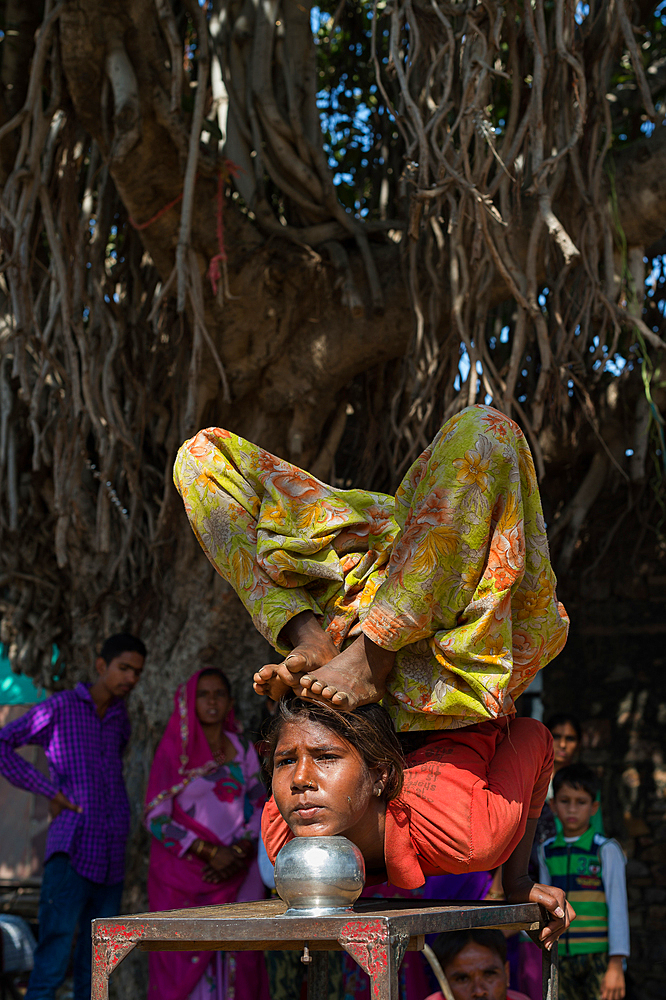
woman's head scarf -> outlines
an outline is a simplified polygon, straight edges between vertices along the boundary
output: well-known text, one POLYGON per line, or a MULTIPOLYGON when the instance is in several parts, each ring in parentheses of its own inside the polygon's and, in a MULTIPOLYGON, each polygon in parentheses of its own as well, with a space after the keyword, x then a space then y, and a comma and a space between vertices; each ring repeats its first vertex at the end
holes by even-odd
MULTIPOLYGON (((146 796, 146 811, 150 811, 164 798, 177 796, 190 781, 219 767, 219 763, 213 760, 210 747, 196 712, 196 696, 198 681, 203 670, 199 670, 185 683, 179 686, 174 697, 175 705, 164 734, 158 746, 150 773, 146 796)), ((237 732, 237 727, 232 708, 224 721, 225 732, 237 732)))

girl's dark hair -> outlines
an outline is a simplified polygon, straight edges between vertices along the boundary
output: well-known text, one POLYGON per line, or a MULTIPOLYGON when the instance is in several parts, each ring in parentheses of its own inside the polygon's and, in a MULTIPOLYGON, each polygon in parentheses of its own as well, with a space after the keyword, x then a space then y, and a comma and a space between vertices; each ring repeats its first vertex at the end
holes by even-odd
POLYGON ((386 768, 387 776, 382 795, 383 799, 388 802, 398 797, 402 789, 405 762, 399 741, 390 717, 384 708, 377 704, 362 706, 351 712, 343 712, 319 703, 298 698, 286 698, 280 699, 276 715, 268 734, 268 756, 265 763, 265 770, 271 779, 273 774, 275 750, 284 725, 303 722, 313 722, 336 734, 354 748, 369 769, 386 768))
POLYGON ((232 692, 230 683, 224 672, 219 668, 211 666, 206 666, 201 671, 199 675, 199 679, 208 676, 215 676, 219 678, 225 686, 229 697, 232 697, 232 692))
POLYGON ((552 733, 555 728, 568 724, 570 724, 575 731, 578 742, 580 743, 582 738, 582 729, 579 720, 574 716, 568 713, 557 713, 550 717, 547 722, 547 728, 552 733))

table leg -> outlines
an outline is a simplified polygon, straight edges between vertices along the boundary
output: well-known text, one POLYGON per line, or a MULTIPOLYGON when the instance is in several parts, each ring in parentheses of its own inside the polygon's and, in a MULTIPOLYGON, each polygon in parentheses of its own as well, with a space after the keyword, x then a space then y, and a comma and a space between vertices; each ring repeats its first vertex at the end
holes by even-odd
POLYGON ((307 971, 307 1000, 327 1000, 328 994, 329 958, 328 952, 324 951, 315 951, 310 953, 310 960, 307 971))
POLYGON ((92 926, 92 957, 91 1000, 108 1000, 109 993, 108 980, 111 972, 134 948, 142 936, 140 932, 131 932, 123 925, 106 923, 100 920, 94 920, 92 926))
POLYGON ((409 941, 409 935, 402 933, 390 934, 385 923, 381 921, 369 921, 365 923, 350 923, 345 926, 338 940, 342 946, 368 975, 371 981, 371 1000, 398 1000, 399 995, 398 982, 398 972, 409 941))
POLYGON ((558 944, 556 941, 550 950, 542 948, 542 1000, 558 1000, 559 992, 558 961, 558 944))

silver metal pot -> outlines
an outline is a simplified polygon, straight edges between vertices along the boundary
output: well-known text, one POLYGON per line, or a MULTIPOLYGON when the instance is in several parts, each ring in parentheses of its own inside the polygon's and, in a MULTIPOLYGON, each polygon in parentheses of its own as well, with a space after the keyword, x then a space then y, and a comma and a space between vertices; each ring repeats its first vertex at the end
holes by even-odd
POLYGON ((275 881, 277 892, 288 907, 287 915, 318 915, 349 910, 362 891, 365 879, 365 867, 362 853, 353 843, 343 836, 328 837, 304 837, 291 839, 280 851, 275 862, 275 881))

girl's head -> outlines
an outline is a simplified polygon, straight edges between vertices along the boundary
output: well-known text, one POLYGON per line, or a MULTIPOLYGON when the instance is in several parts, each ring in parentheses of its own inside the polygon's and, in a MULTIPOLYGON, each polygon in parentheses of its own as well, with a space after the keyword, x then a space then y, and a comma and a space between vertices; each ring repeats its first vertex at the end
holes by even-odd
POLYGON ((398 739, 388 714, 380 705, 364 706, 350 713, 339 712, 323 704, 296 698, 290 701, 281 700, 269 737, 267 768, 272 778, 272 789, 278 809, 295 836, 332 836, 344 833, 352 839, 362 835, 372 816, 385 809, 385 804, 398 796, 402 788, 404 760, 398 739))
POLYGON ((569 766, 575 757, 581 741, 581 727, 579 721, 572 715, 565 713, 560 713, 553 716, 548 720, 547 727, 553 736, 554 754, 554 767, 556 771, 563 767, 569 766))
POLYGON ((200 723, 204 726, 212 726, 223 723, 233 704, 229 682, 225 675, 220 669, 213 667, 205 667, 200 673, 197 681, 196 696, 196 713, 200 723))

